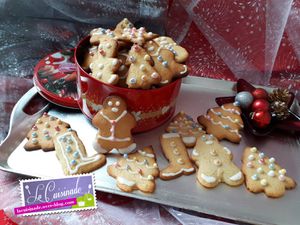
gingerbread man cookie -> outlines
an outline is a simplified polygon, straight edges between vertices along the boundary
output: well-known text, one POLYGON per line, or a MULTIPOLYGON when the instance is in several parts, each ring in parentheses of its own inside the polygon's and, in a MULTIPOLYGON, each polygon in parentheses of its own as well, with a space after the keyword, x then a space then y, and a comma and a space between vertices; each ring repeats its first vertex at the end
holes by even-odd
POLYGON ((172 120, 168 127, 166 129, 167 132, 172 133, 178 133, 181 137, 186 147, 190 148, 195 146, 197 137, 200 135, 204 134, 205 132, 201 126, 193 120, 193 118, 183 112, 179 112, 172 120))
POLYGON ((198 137, 196 145, 193 150, 192 155, 192 159, 196 164, 198 168, 197 175, 197 179, 204 187, 211 188, 216 187, 221 181, 231 186, 236 186, 241 185, 244 181, 244 177, 241 171, 232 161, 233 157, 231 151, 227 148, 219 144, 218 140, 212 135, 203 135, 200 137, 198 137))
POLYGON ((168 160, 169 161, 169 165, 167 167, 160 171, 160 178, 164 180, 168 180, 176 178, 184 174, 184 175, 188 175, 194 173, 195 170, 191 162, 186 148, 184 144, 181 139, 180 135, 176 133, 166 133, 161 136, 160 140, 163 152, 165 156, 168 160))
POLYGON ((126 154, 131 152, 135 150, 136 144, 134 143, 131 131, 136 125, 136 121, 133 115, 127 111, 127 106, 124 100, 117 96, 108 96, 103 103, 103 107, 94 117, 92 121, 93 125, 98 128, 98 131, 94 145, 95 150, 100 153, 105 153, 109 152, 114 149, 118 150, 122 154, 126 154))
POLYGON ((154 67, 156 71, 160 74, 162 78, 160 84, 161 85, 165 85, 169 83, 175 78, 177 78, 187 76, 188 70, 187 71, 187 66, 182 64, 177 63, 174 58, 174 54, 170 51, 161 47, 160 47, 153 41, 149 41, 145 43, 144 47, 152 58, 154 62, 154 67))
POLYGON ((241 139, 241 134, 240 136, 239 131, 244 127, 243 122, 241 116, 241 109, 237 106, 232 103, 228 103, 223 105, 219 107, 212 108, 207 111, 207 115, 202 115, 198 117, 198 122, 203 125, 206 129, 206 133, 212 134, 219 140, 226 139, 234 143, 239 143, 241 139))
POLYGON ((49 113, 45 112, 42 117, 39 118, 28 133, 27 136, 28 142, 24 145, 25 150, 29 151, 41 149, 44 151, 49 151, 54 150, 54 145, 53 138, 57 135, 65 133, 70 127, 70 125, 53 116, 48 115, 48 114, 49 113))
POLYGON ((270 158, 266 157, 264 153, 258 151, 256 147, 246 147, 244 151, 242 161, 243 163, 242 170, 245 175, 246 179, 246 185, 248 190, 254 193, 258 193, 263 192, 269 197, 276 198, 280 197, 284 195, 286 189, 292 189, 296 187, 296 182, 291 178, 286 175, 286 170, 281 168, 276 162, 275 158, 270 158))
POLYGON ((107 171, 110 176, 114 177, 117 181, 117 186, 123 191, 127 192, 131 192, 134 190, 140 190, 143 192, 152 193, 155 189, 155 179, 159 174, 159 170, 156 161, 155 155, 152 147, 151 146, 145 147, 141 150, 139 150, 135 153, 128 154, 121 158, 119 158, 117 162, 112 165, 108 166, 107 171))
POLYGON ((68 131, 68 132, 58 135, 54 139, 54 141, 56 154, 62 166, 65 175, 69 175, 87 173, 95 170, 101 167, 105 164, 106 160, 105 156, 101 154, 96 154, 90 157, 87 157, 86 151, 84 146, 82 142, 77 135, 76 131, 68 131))
POLYGON ((134 88, 149 89, 152 85, 159 84, 161 80, 161 77, 153 67, 153 62, 151 58, 143 48, 137 45, 133 45, 128 55, 129 55, 128 60, 128 64, 130 65, 127 76, 126 83, 127 84, 129 88, 134 88))
POLYGON ((116 58, 118 45, 116 40, 115 40, 111 38, 103 37, 98 39, 101 41, 98 47, 98 52, 97 56, 93 62, 89 66, 92 72, 92 76, 101 81, 105 83, 111 84, 113 85, 118 83, 119 77, 116 73, 118 70, 121 64, 121 62, 116 58))
POLYGON ((186 61, 189 55, 187 51, 182 47, 177 44, 172 38, 164 36, 161 36, 154 39, 154 40, 159 46, 160 47, 170 50, 174 55, 175 57, 175 61, 179 63, 182 63, 186 61))

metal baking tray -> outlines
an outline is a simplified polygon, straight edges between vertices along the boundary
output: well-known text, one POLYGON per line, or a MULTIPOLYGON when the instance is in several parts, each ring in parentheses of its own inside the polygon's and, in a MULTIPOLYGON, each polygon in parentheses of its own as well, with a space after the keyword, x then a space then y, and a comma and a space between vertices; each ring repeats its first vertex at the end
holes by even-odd
MULTIPOLYGON (((178 178, 170 181, 156 180, 156 191, 152 194, 147 194, 137 191, 130 193, 121 192, 116 186, 115 180, 107 174, 106 167, 116 161, 116 154, 109 154, 107 158, 107 164, 103 167, 94 172, 96 179, 96 189, 102 191, 163 204, 194 211, 214 215, 239 221, 257 224, 299 224, 300 196, 299 187, 286 193, 282 198, 276 199, 267 198, 264 194, 254 194, 249 192, 244 185, 237 187, 232 187, 222 184, 213 189, 206 189, 197 183, 195 174, 178 178)), ((26 152, 23 147, 26 134, 36 119, 45 111, 69 123, 78 133, 86 147, 88 154, 93 154, 92 141, 96 134, 96 130, 89 121, 80 111, 61 108, 55 105, 47 104, 38 112, 32 115, 24 113, 23 108, 37 93, 34 88, 29 91, 19 100, 12 113, 9 134, 0 147, 0 168, 6 171, 36 177, 54 177, 64 175, 54 151, 50 152, 36 151, 26 152)), ((299 182, 300 178, 300 137, 293 134, 276 132, 264 137, 256 137, 244 131, 241 143, 237 145, 226 141, 220 142, 232 151, 236 165, 241 166, 241 158, 244 147, 249 146, 255 146, 270 156, 275 157, 278 163, 287 169, 289 175, 299 182)), ((203 78, 190 77, 183 80, 180 94, 177 100, 176 111, 184 111, 189 114, 195 119, 199 114, 204 114, 208 108, 217 106, 213 98, 220 96, 229 96, 234 94, 234 83, 230 82, 203 78)), ((159 142, 159 137, 164 131, 166 124, 149 132, 134 135, 139 148, 152 144, 156 153, 159 168, 163 168, 167 165, 167 161, 163 156, 159 142)))

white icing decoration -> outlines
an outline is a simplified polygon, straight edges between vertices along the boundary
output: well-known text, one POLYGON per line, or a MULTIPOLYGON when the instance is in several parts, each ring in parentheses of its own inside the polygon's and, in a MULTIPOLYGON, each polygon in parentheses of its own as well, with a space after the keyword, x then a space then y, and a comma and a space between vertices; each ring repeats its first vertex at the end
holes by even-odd
POLYGON ((192 136, 188 137, 183 137, 182 140, 185 144, 192 144, 196 142, 196 138, 192 136))
POLYGON ((120 102, 118 101, 116 101, 115 105, 118 106, 120 106, 120 102))
POLYGON ((192 154, 192 155, 197 156, 199 156, 199 154, 197 150, 195 149, 193 149, 192 154))
POLYGON ((229 178, 230 180, 234 181, 238 181, 242 179, 242 174, 240 170, 239 172, 229 178))
POLYGON ((176 147, 173 151, 173 154, 177 156, 181 154, 179 153, 177 148, 176 147))
POLYGON ((279 172, 279 174, 284 175, 286 174, 286 170, 284 169, 280 169, 279 172))
POLYGON ((211 123, 213 123, 215 125, 219 125, 228 130, 229 132, 234 133, 239 137, 241 138, 241 135, 239 134, 237 129, 232 129, 229 127, 228 129, 227 126, 229 126, 224 124, 220 121, 217 122, 213 120, 210 116, 206 115, 205 114, 205 118, 211 121, 211 123))
POLYGON ((213 141, 209 140, 210 141, 206 141, 205 144, 210 145, 214 144, 213 143, 213 141))
POLYGON ((221 112, 217 112, 213 109, 210 109, 210 111, 214 114, 219 116, 224 119, 226 119, 232 122, 233 123, 238 124, 242 129, 244 127, 243 124, 239 123, 239 121, 235 119, 236 120, 233 119, 229 116, 223 116, 222 114, 218 114, 221 112))
POLYGON ((275 161, 275 157, 274 159, 273 157, 269 159, 269 161, 270 163, 274 163, 275 161))
POLYGON ((114 141, 121 142, 126 141, 130 141, 131 139, 130 137, 124 138, 116 138, 115 135, 115 123, 116 123, 122 119, 127 113, 127 112, 125 109, 122 114, 117 118, 114 120, 112 120, 104 114, 103 113, 101 110, 100 113, 103 117, 104 118, 111 124, 111 135, 108 137, 104 137, 98 134, 97 137, 98 139, 114 141))
POLYGON ((98 161, 101 157, 102 156, 98 154, 94 156, 88 157, 84 157, 81 152, 78 144, 75 138, 71 132, 68 132, 64 134, 57 137, 57 140, 62 150, 62 154, 66 162, 68 171, 71 173, 69 174, 73 174, 77 173, 78 169, 82 166, 98 161), (66 154, 62 144, 63 142, 62 140, 67 136, 70 136, 68 137, 74 140, 72 140, 75 145, 75 149, 77 149, 79 154, 78 160, 79 162, 74 169, 71 169, 71 167, 69 161, 70 161, 67 155, 66 154))
POLYGON ((222 148, 225 150, 227 154, 231 154, 231 151, 226 147, 222 148))
POLYGON ((134 181, 130 181, 126 179, 123 177, 117 177, 117 182, 120 182, 118 183, 123 184, 130 187, 134 186, 136 183, 134 181))
POLYGON ((262 179, 260 182, 261 185, 263 186, 267 186, 268 183, 266 179, 262 179))
POLYGON ((271 169, 268 173, 268 176, 273 177, 275 176, 275 172, 272 170, 271 169))
POLYGON ((250 161, 253 161, 255 159, 254 155, 250 154, 248 157, 249 162, 250 161))
POLYGON ((201 172, 201 177, 204 181, 208 183, 212 183, 216 182, 216 178, 211 176, 208 176, 202 173, 201 172))
POLYGON ((175 176, 183 172, 193 172, 194 170, 193 166, 192 168, 182 168, 178 171, 174 173, 162 173, 162 176, 168 177, 173 176, 175 176))
POLYGON ((142 161, 140 161, 140 162, 135 159, 131 159, 127 158, 125 159, 129 162, 135 162, 140 165, 145 165, 147 169, 153 169, 157 168, 157 164, 155 163, 154 162, 152 166, 150 166, 148 165, 148 161, 146 159, 142 161))
POLYGON ((120 110, 116 107, 114 107, 110 110, 113 112, 118 112, 120 110))
POLYGON ((178 158, 177 161, 177 163, 183 165, 184 163, 185 162, 181 159, 183 158, 178 158))
POLYGON ((180 137, 180 135, 176 133, 166 133, 161 136, 164 138, 171 138, 180 137))
POLYGON ((249 150, 253 153, 256 153, 257 152, 257 148, 255 147, 253 147, 249 150))
POLYGON ((240 112, 234 109, 228 109, 223 106, 225 105, 222 105, 221 108, 225 111, 230 112, 235 114, 240 115, 240 112))
POLYGON ((286 175, 280 174, 278 177, 279 180, 283 182, 284 180, 285 182, 286 177, 284 176, 286 175))
POLYGON ((114 74, 112 75, 111 76, 108 80, 108 84, 109 82, 110 84, 114 82, 118 77, 118 75, 114 74))
POLYGON ((263 173, 264 172, 262 167, 258 167, 260 168, 257 168, 257 172, 259 173, 263 173))
POLYGON ((186 65, 182 65, 184 66, 184 70, 179 73, 181 74, 185 74, 187 71, 187 66, 186 65))
POLYGON ((151 158, 155 158, 155 155, 150 153, 144 152, 146 151, 138 150, 138 153, 142 155, 143 156, 145 156, 151 158))

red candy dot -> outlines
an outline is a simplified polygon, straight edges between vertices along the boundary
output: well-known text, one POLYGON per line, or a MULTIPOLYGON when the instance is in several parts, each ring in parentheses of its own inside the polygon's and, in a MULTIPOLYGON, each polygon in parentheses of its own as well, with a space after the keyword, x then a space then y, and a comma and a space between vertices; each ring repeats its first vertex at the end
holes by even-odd
POLYGON ((56 131, 60 131, 60 130, 59 126, 56 126, 55 129, 56 131))

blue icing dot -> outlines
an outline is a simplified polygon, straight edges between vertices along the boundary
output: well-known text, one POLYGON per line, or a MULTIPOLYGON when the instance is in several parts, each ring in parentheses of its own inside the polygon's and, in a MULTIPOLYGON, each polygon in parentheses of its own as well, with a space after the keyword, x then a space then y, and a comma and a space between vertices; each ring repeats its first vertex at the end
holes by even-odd
POLYGON ((275 166, 272 162, 269 166, 269 169, 274 170, 275 168, 275 166))
POLYGON ((69 144, 66 148, 66 152, 68 153, 72 151, 71 145, 70 147, 69 144))
POLYGON ((230 128, 229 125, 224 125, 224 127, 223 125, 224 129, 229 129, 230 128))
POLYGON ((74 159, 75 158, 79 158, 79 152, 77 151, 76 150, 73 154, 74 159))
POLYGON ((71 160, 70 164, 72 165, 76 165, 77 164, 76 160, 71 160))
POLYGON ((36 138, 37 137, 37 133, 35 132, 33 132, 32 135, 33 138, 36 138))
POLYGON ((46 134, 45 137, 46 140, 50 140, 51 138, 49 134, 46 134))
POLYGON ((173 133, 177 133, 177 129, 173 129, 172 132, 173 133))

